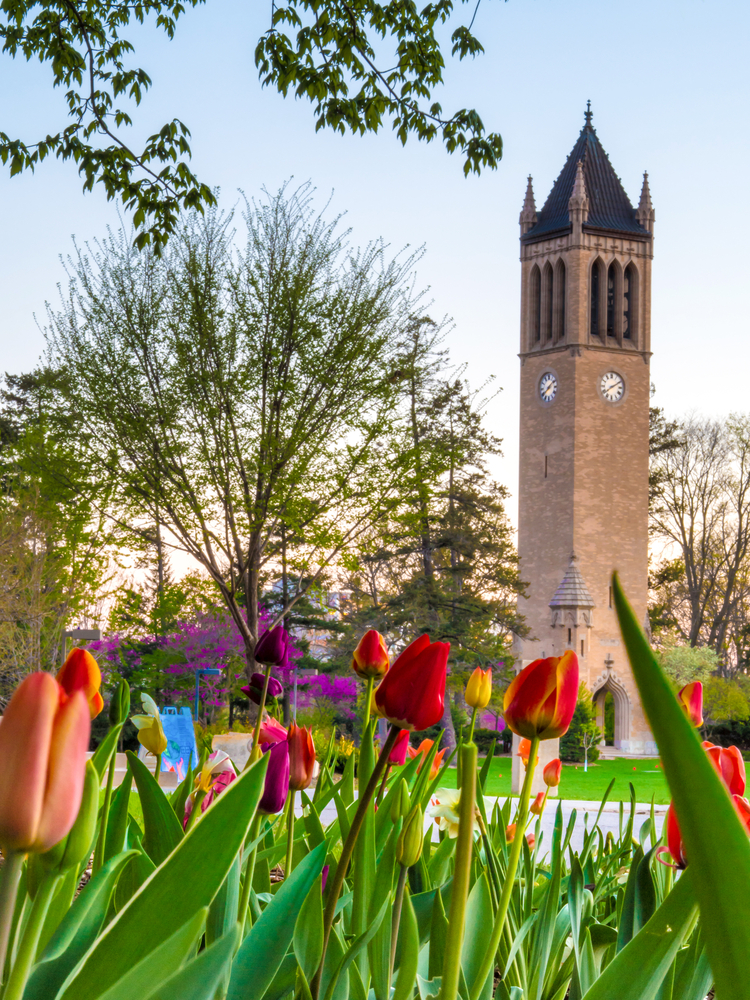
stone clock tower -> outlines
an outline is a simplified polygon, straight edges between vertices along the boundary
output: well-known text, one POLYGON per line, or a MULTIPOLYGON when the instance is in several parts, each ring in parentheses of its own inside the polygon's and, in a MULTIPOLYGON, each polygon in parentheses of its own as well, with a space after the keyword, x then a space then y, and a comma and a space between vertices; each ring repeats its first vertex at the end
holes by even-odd
POLYGON ((625 751, 644 754, 655 750, 621 640, 610 591, 611 572, 616 569, 639 618, 645 622, 647 605, 651 275, 654 215, 646 174, 638 208, 634 209, 595 132, 589 104, 583 128, 541 211, 537 213, 530 177, 520 220, 522 273, 519 540, 521 576, 530 586, 521 610, 531 631, 519 650, 522 662, 574 649, 580 658, 581 676, 594 696, 602 725, 604 698, 611 691, 615 707, 615 745, 625 751))

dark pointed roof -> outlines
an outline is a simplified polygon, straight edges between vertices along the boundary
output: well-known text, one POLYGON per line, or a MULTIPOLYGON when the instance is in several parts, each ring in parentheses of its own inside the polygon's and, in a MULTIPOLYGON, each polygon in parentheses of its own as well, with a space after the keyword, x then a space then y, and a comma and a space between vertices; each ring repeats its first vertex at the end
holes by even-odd
POLYGON ((567 232, 570 227, 568 205, 573 189, 578 161, 582 161, 586 192, 589 203, 588 217, 583 229, 608 230, 618 232, 646 235, 647 231, 636 219, 634 209, 599 140, 591 121, 592 113, 589 108, 585 114, 585 122, 577 141, 538 216, 537 222, 522 238, 524 242, 548 236, 560 231, 567 232))
POLYGON ((589 608, 596 607, 583 578, 577 566, 577 557, 573 553, 568 568, 549 605, 551 608, 562 607, 589 608))

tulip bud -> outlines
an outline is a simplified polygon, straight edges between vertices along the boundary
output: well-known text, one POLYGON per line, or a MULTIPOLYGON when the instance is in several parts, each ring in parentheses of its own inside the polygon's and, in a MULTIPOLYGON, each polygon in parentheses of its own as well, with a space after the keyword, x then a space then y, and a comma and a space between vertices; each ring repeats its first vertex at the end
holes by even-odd
POLYGON ((427 729, 439 722, 443 714, 449 644, 440 642, 430 643, 429 636, 421 635, 400 654, 376 690, 375 699, 381 715, 400 728, 415 731, 427 729))
POLYGON ((91 759, 86 762, 82 797, 78 815, 68 835, 60 841, 44 854, 39 855, 40 864, 47 871, 63 872, 79 865, 90 856, 93 846, 96 832, 99 804, 100 777, 91 759))
POLYGON ((530 807, 530 812, 536 815, 541 815, 544 808, 546 797, 546 792, 539 792, 530 807))
POLYGON ((410 810, 410 798, 407 784, 405 780, 401 779, 396 796, 394 798, 391 808, 391 819, 393 823, 406 817, 410 810))
POLYGON ((260 638, 256 644, 254 652, 254 659, 258 662, 267 665, 274 665, 278 666, 284 663, 287 654, 288 640, 288 634, 283 626, 278 625, 272 629, 265 632, 260 638))
POLYGON ((562 657, 551 657, 534 661, 519 672, 506 690, 504 697, 504 717, 509 727, 518 735, 526 738, 553 739, 562 736, 568 730, 577 702, 579 679, 578 659, 574 651, 567 650, 562 657))
POLYGON ((703 724, 702 710, 703 702, 703 687, 701 681, 695 681, 683 687, 679 692, 678 697, 687 715, 691 722, 696 728, 700 728, 703 724))
POLYGON ((69 696, 50 674, 38 672, 26 677, 16 690, 5 711, 0 729, 0 843, 6 851, 45 852, 66 836, 74 824, 81 803, 90 730, 90 712, 84 691, 74 690, 69 696))
POLYGON ((311 729, 307 727, 298 727, 296 723, 292 723, 288 732, 290 778, 289 783, 290 790, 297 791, 308 788, 312 780, 316 756, 311 729))
POLYGON ((490 667, 485 672, 478 666, 472 674, 467 684, 465 692, 465 700, 467 705, 476 710, 482 710, 486 708, 491 698, 492 690, 492 672, 490 667))
POLYGON ((89 705, 91 719, 95 718, 103 709, 103 700, 99 690, 101 686, 101 674, 97 661, 88 651, 80 648, 73 648, 55 678, 68 695, 77 689, 83 692, 89 705))
POLYGON ((109 708, 109 722, 112 727, 124 723, 127 719, 130 709, 130 688, 128 682, 122 679, 112 695, 109 708))
POLYGON ((409 730, 400 730, 393 748, 388 759, 390 764, 398 766, 402 766, 405 762, 409 745, 409 730))
POLYGON ((289 755, 289 744, 285 741, 269 745, 264 743, 261 748, 263 753, 269 753, 269 761, 265 778, 264 791, 258 807, 258 812, 265 814, 279 814, 284 807, 289 789, 289 776, 290 772, 289 755))
POLYGON ((421 808, 417 804, 407 818, 403 829, 397 840, 396 853, 396 859, 403 867, 408 868, 416 864, 421 855, 423 840, 424 819, 421 808))
MULTIPOLYGON (((239 689, 254 703, 259 706, 265 682, 265 674, 258 672, 254 672, 251 676, 249 684, 239 689)), ((275 701, 283 694, 283 685, 279 680, 273 677, 269 677, 267 691, 267 699, 275 701)))
MULTIPOLYGON (((516 755, 521 758, 524 768, 527 769, 528 767, 529 756, 531 751, 531 740, 524 738, 519 741, 518 751, 516 755)), ((538 754, 534 765, 538 765, 539 759, 538 754)))
POLYGON ((559 758, 555 758, 548 763, 544 768, 543 773, 543 780, 548 787, 556 787, 560 784, 562 765, 559 758))
POLYGON ((351 666, 355 673, 363 679, 367 680, 371 678, 382 678, 387 672, 389 668, 389 658, 387 648, 383 636, 372 628, 364 634, 354 652, 351 666))

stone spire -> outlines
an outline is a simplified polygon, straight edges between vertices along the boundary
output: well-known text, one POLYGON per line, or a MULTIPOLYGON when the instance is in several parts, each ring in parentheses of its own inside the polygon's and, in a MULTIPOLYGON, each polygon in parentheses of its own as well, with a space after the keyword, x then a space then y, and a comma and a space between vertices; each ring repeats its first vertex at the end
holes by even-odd
POLYGON ((647 230, 653 234, 653 225, 655 217, 655 213, 651 198, 648 180, 648 173, 644 172, 643 184, 638 207, 636 211, 636 220, 647 230))
POLYGON ((576 173, 572 192, 568 204, 568 211, 571 223, 581 225, 587 221, 589 212, 589 202, 587 194, 583 170, 583 162, 579 159, 576 166, 576 173))
POLYGON ((531 175, 529 175, 526 193, 522 211, 519 218, 521 229, 522 236, 537 223, 537 216, 531 175))

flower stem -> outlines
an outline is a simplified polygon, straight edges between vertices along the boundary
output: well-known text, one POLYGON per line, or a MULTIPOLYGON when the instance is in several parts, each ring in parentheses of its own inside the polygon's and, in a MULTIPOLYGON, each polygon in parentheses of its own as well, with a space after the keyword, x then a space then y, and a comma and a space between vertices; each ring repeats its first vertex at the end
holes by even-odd
POLYGON ((58 881, 58 876, 52 875, 43 879, 37 890, 12 969, 3 993, 3 1000, 20 1000, 24 992, 27 980, 35 959, 37 948, 52 897, 58 881))
POLYGON ((359 796, 357 809, 350 828, 328 892, 324 916, 324 938, 323 949, 319 965, 311 984, 312 1000, 317 1000, 320 988, 323 965, 336 911, 336 906, 352 854, 367 811, 372 801, 377 786, 399 733, 399 728, 392 725, 366 787, 359 796))
POLYGON ((203 802, 207 793, 204 789, 199 788, 194 794, 192 809, 185 830, 185 834, 189 833, 195 823, 201 815, 203 802))
POLYGON ((366 691, 366 700, 363 717, 363 732, 366 730, 370 720, 372 695, 374 681, 374 677, 368 677, 366 691))
POLYGON ((398 932, 399 928, 402 910, 405 886, 408 869, 403 865, 399 865, 400 869, 393 904, 393 910, 391 936, 391 946, 388 979, 387 989, 385 995, 390 998, 391 990, 391 984, 395 962, 397 947, 398 932))
POLYGON ((493 926, 491 938, 474 983, 469 985, 470 1000, 478 1000, 484 985, 493 967, 498 947, 502 936, 514 884, 526 826, 531 789, 539 745, 539 737, 534 737, 531 742, 528 764, 517 811, 515 833, 509 854, 502 894, 493 926))
POLYGON ((12 924, 18 886, 23 863, 24 855, 19 852, 4 850, 4 864, 0 878, 0 976, 4 968, 12 924))
MULTIPOLYGON (((255 845, 246 866, 245 878, 240 899, 238 913, 238 920, 240 928, 238 947, 243 943, 245 928, 254 873, 255 863, 257 852, 257 845, 255 845)), ((250 827, 250 831, 246 841, 252 843, 257 839, 262 818, 262 814, 256 812, 250 827)))
POLYGON ((474 706, 472 713, 469 730, 467 741, 469 743, 473 742, 473 736, 478 709, 474 706))
POLYGON ((114 775, 116 759, 116 748, 115 746, 110 760, 101 820, 94 856, 92 868, 92 877, 101 868, 104 860, 108 822, 108 817, 112 795, 114 780, 114 775))
POLYGON ((383 774, 383 778, 379 789, 376 801, 376 805, 379 805, 383 797, 387 784, 387 780, 391 770, 392 765, 389 761, 383 774))
POLYGON ((162 754, 160 753, 156 755, 156 765, 154 775, 156 781, 158 784, 160 775, 162 762, 162 754))
POLYGON ((289 793, 288 804, 287 833, 287 848, 284 875, 285 879, 289 878, 292 871, 293 864, 294 831, 295 817, 294 810, 296 791, 291 789, 289 793))
POLYGON ((260 751, 260 730, 262 723, 270 677, 271 666, 270 664, 265 667, 264 683, 258 707, 258 713, 253 735, 253 748, 249 758, 248 764, 259 759, 260 751))
POLYGON ((476 779, 477 747, 473 742, 462 744, 460 755, 461 768, 463 779, 459 807, 459 830, 456 846, 454 870, 448 923, 440 1000, 457 1000, 466 909, 472 861, 476 792, 476 779))

